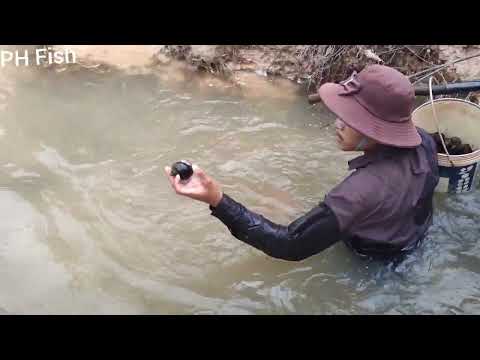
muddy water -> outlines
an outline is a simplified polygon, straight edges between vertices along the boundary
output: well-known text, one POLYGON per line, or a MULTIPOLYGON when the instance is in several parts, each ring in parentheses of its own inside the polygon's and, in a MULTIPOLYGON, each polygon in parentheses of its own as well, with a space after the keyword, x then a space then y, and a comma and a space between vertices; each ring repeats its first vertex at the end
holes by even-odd
POLYGON ((226 193, 274 221, 285 224, 312 207, 347 174, 346 162, 352 155, 337 151, 330 117, 327 112, 309 109, 304 98, 284 95, 284 90, 258 97, 246 96, 197 81, 180 82, 175 85, 163 76, 87 72, 50 72, 12 74, 0 121, 0 307, 1 313, 110 314, 346 314, 480 313, 480 296, 479 193, 449 199, 437 195, 435 224, 424 246, 398 266, 360 260, 341 244, 303 262, 293 263, 272 259, 232 237, 223 225, 210 215, 206 205, 175 196, 163 174, 162 167, 182 158, 193 160, 223 184, 226 193))

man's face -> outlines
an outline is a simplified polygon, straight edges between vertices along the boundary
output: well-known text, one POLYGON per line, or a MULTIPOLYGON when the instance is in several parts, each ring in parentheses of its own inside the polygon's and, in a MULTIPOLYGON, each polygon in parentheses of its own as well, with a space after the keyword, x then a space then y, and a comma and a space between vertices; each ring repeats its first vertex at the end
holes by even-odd
POLYGON ((363 135, 343 122, 340 118, 337 118, 335 122, 336 132, 336 136, 337 144, 340 149, 344 151, 355 151, 358 144, 363 137, 363 135))

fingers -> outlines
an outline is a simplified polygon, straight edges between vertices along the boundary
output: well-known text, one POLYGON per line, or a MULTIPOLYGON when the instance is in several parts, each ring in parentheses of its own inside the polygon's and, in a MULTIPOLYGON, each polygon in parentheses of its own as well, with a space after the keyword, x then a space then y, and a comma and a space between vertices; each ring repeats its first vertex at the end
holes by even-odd
POLYGON ((195 175, 196 173, 201 179, 205 179, 206 178, 206 174, 205 173, 198 165, 194 164, 193 163, 192 167, 195 175))
POLYGON ((164 169, 166 174, 169 181, 173 188, 174 184, 174 178, 170 175, 171 171, 171 168, 169 166, 165 166, 165 168, 164 169))
POLYGON ((210 187, 213 182, 213 179, 206 174, 200 167, 196 166, 196 172, 194 169, 194 174, 196 174, 200 180, 203 185, 207 187, 210 187))
POLYGON ((180 175, 178 174, 174 177, 170 175, 171 173, 171 169, 169 166, 165 166, 165 168, 164 169, 167 176, 172 187, 178 195, 179 194, 181 193, 180 188, 180 175))
POLYGON ((168 177, 170 178, 170 176, 171 168, 169 166, 165 166, 164 169, 165 172, 168 177))
POLYGON ((188 183, 187 184, 180 182, 182 181, 179 174, 174 179, 173 185, 172 185, 175 191, 178 195, 182 195, 189 196, 193 194, 195 194, 196 191, 190 187, 188 183))
POLYGON ((170 177, 172 182, 172 186, 176 193, 179 194, 183 194, 180 182, 181 181, 180 177, 181 176, 177 174, 175 177, 170 177))
POLYGON ((180 175, 177 174, 174 179, 174 182, 175 188, 178 188, 180 183, 181 177, 180 179, 180 175))

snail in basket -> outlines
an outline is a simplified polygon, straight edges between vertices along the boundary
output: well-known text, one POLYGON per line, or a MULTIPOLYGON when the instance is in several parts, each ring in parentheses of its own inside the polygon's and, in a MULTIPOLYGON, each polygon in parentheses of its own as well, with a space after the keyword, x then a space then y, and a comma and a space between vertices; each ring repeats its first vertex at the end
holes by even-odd
POLYGON ((440 153, 445 154, 444 148, 441 140, 440 135, 443 139, 446 147, 450 155, 460 155, 467 154, 473 152, 472 148, 470 144, 463 144, 461 139, 458 137, 448 137, 441 133, 442 134, 436 133, 430 134, 436 142, 437 148, 437 152, 440 153))

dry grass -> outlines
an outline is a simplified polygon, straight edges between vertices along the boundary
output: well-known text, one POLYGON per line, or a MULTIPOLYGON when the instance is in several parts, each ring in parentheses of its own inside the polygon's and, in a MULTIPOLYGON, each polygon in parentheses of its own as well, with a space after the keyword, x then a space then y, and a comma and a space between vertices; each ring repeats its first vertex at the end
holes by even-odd
POLYGON ((427 45, 422 46, 406 45, 308 45, 298 53, 299 63, 305 77, 309 82, 309 87, 318 86, 327 81, 339 81, 349 76, 353 70, 360 71, 368 64, 381 63, 395 68, 406 75, 413 75, 413 80, 416 80, 415 74, 419 73, 424 75, 429 73, 429 69, 438 70, 433 74, 436 83, 454 80, 450 69, 446 67, 439 69, 442 63, 439 59, 437 46, 427 45))
POLYGON ((368 64, 381 63, 395 68, 404 74, 411 77, 412 82, 426 80, 425 75, 433 75, 435 84, 459 80, 450 66, 440 67, 444 63, 439 58, 438 46, 432 45, 307 45, 295 46, 295 50, 288 46, 246 45, 225 45, 217 46, 217 52, 213 58, 207 59, 192 54, 190 45, 166 45, 164 51, 170 56, 180 60, 185 60, 198 70, 220 76, 228 79, 235 71, 230 67, 245 61, 240 54, 246 50, 253 50, 265 55, 260 56, 261 60, 270 59, 271 64, 265 68, 264 64, 258 65, 270 75, 284 77, 307 84, 307 91, 311 91, 325 82, 338 82, 349 76, 354 70, 360 71, 368 64), (293 53, 294 64, 292 58, 281 56, 284 49, 293 53))

